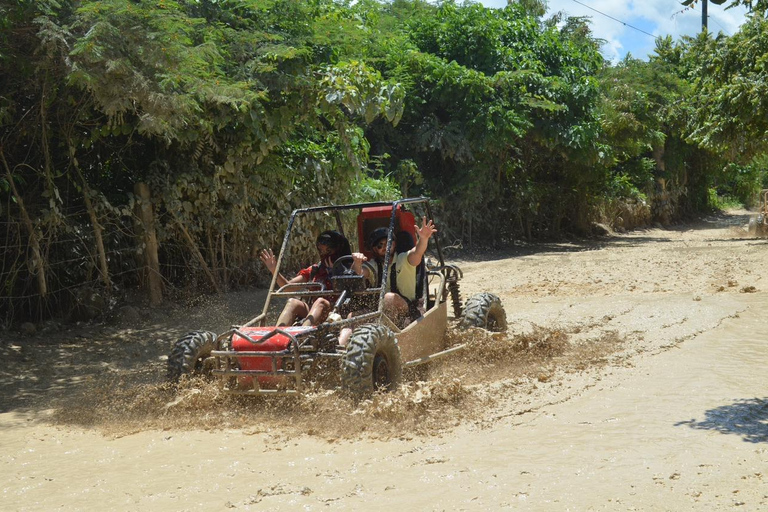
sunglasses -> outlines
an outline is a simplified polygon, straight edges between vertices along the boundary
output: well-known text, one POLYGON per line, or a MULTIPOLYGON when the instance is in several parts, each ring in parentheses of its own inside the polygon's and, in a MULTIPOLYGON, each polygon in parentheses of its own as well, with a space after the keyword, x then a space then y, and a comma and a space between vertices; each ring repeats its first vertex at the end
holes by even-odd
POLYGON ((382 249, 386 247, 388 241, 384 240, 374 245, 374 249, 382 249))

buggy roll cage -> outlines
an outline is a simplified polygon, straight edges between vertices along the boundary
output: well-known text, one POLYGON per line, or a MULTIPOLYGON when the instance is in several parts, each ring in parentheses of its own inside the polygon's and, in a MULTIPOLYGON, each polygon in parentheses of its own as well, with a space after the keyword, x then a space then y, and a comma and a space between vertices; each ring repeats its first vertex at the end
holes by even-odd
MULTIPOLYGON (((272 277, 267 297, 261 314, 240 327, 248 327, 257 324, 264 326, 268 310, 273 297, 307 297, 334 296, 343 293, 332 290, 326 290, 322 284, 301 283, 302 287, 320 287, 316 291, 287 291, 297 284, 288 284, 275 291, 275 287, 285 253, 288 246, 294 224, 298 216, 312 213, 329 212, 334 213, 339 232, 344 235, 343 223, 340 216, 341 211, 357 210, 361 211, 365 208, 390 206, 392 210, 389 218, 387 244, 385 258, 382 268, 388 269, 392 258, 391 249, 395 236, 395 225, 399 206, 424 204, 428 219, 433 219, 428 197, 421 197, 379 202, 371 202, 342 205, 321 206, 296 209, 291 214, 276 263, 276 268, 272 277)), ((378 293, 379 297, 377 311, 357 316, 354 322, 383 316, 383 303, 390 272, 383 272, 380 286, 366 289, 366 293, 370 295, 378 293)), ((439 271, 446 268, 442 251, 438 238, 439 232, 432 236, 436 248, 439 264, 435 270, 439 271)), ((457 268, 450 266, 455 271, 460 272, 457 268)))

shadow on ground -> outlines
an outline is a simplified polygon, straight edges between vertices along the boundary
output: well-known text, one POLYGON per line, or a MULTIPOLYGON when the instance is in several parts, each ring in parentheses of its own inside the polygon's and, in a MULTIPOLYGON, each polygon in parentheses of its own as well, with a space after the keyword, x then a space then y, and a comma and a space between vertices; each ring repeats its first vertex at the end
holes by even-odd
POLYGON ((520 239, 506 243, 502 248, 490 250, 483 248, 478 249, 449 247, 443 249, 447 258, 462 261, 472 262, 493 261, 512 258, 550 253, 571 253, 601 250, 613 247, 637 247, 647 244, 659 244, 672 243, 676 241, 664 236, 653 236, 653 230, 658 229, 679 233, 729 227, 743 229, 743 236, 739 236, 736 229, 730 236, 709 239, 708 242, 727 242, 735 240, 750 240, 755 245, 768 245, 768 240, 753 238, 746 233, 746 226, 752 214, 745 211, 737 212, 717 212, 701 218, 678 224, 663 226, 658 225, 632 230, 626 235, 619 234, 589 237, 576 237, 572 235, 566 235, 558 239, 528 241, 520 239))
MULTIPOLYGON (((110 382, 118 379, 135 384, 153 384, 165 382, 166 358, 175 341, 190 331, 199 330, 222 332, 235 324, 241 325, 261 312, 266 295, 266 290, 255 289, 228 293, 218 296, 203 296, 187 306, 170 303, 154 308, 145 307, 139 308, 141 319, 134 321, 120 320, 85 323, 47 328, 32 335, 23 335, 9 331, 0 333, 0 407, 0 413, 15 411, 28 412, 49 408, 59 401, 78 396, 102 382, 110 382)), ((274 308, 282 306, 276 301, 274 308)))
POLYGON ((716 431, 725 434, 734 434, 742 436, 745 442, 758 443, 768 442, 768 397, 764 398, 737 399, 733 404, 725 405, 706 411, 704 419, 700 421, 695 419, 678 422, 675 426, 686 425, 694 429, 716 431))

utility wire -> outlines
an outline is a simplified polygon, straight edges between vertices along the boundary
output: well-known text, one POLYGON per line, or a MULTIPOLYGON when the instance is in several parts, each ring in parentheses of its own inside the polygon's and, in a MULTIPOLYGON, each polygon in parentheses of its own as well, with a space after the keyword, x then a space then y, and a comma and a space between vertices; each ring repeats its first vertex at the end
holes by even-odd
POLYGON ((609 15, 600 11, 577 0, 573 0, 574 2, 594 11, 604 16, 620 23, 626 26, 656 39, 656 36, 641 29, 633 26, 623 21, 609 15))
POLYGON ((728 32, 717 20, 717 19, 709 15, 708 18, 709 19, 715 22, 722 30, 726 35, 730 37, 731 36, 728 32))

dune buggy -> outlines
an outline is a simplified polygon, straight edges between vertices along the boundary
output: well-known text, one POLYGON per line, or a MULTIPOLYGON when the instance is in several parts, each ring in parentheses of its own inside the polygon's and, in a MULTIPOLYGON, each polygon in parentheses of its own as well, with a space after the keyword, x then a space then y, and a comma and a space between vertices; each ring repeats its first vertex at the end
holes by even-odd
POLYGON ((756 216, 750 218, 748 226, 748 233, 754 236, 763 237, 768 236, 768 189, 764 189, 760 192, 758 204, 758 212, 756 216))
MULTIPOLYGON (((402 329, 384 313, 383 306, 390 272, 382 272, 380 285, 374 286, 363 277, 351 271, 352 257, 340 257, 333 266, 332 276, 333 290, 327 290, 322 283, 311 282, 288 284, 276 289, 277 277, 295 234, 297 221, 308 214, 334 220, 338 231, 344 234, 344 225, 356 223, 356 237, 358 250, 373 259, 372 251, 365 243, 372 230, 387 227, 387 248, 383 269, 389 269, 392 245, 399 230, 415 234, 414 208, 429 219, 433 219, 428 198, 420 197, 396 201, 296 209, 290 217, 266 300, 261 314, 244 324, 236 326, 221 334, 203 331, 191 332, 176 342, 167 361, 168 377, 175 382, 186 374, 208 374, 221 378, 226 391, 237 394, 301 394, 319 367, 339 373, 341 387, 353 395, 364 396, 376 391, 393 389, 401 379, 404 368, 415 367, 464 348, 464 344, 446 347, 445 334, 448 324, 448 300, 461 327, 479 327, 494 331, 506 330, 506 315, 498 297, 489 293, 480 293, 470 298, 462 308, 458 284, 463 275, 459 267, 445 263, 437 232, 430 240, 421 276, 420 297, 423 314, 402 329), (267 326, 270 305, 274 299, 296 298, 313 301, 317 297, 332 298, 333 310, 328 320, 318 326, 267 326), (346 346, 339 345, 339 335, 343 328, 352 328, 352 333, 346 346), (369 304, 368 310, 361 310, 361 304, 369 304)), ((368 265, 372 273, 377 272, 373 265, 368 265)))

